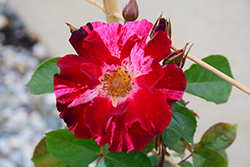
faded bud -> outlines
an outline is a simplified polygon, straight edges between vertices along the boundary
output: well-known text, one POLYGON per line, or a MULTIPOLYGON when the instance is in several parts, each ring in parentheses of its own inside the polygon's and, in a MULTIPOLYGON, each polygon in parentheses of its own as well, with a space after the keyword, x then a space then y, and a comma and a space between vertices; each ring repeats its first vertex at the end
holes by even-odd
POLYGON ((129 21, 135 21, 138 17, 139 13, 138 6, 136 0, 130 0, 128 4, 127 4, 123 10, 122 14, 126 22, 129 21))
POLYGON ((187 47, 189 43, 187 43, 183 49, 177 50, 173 52, 166 57, 163 62, 163 64, 175 64, 179 66, 180 68, 184 68, 183 67, 185 63, 185 61, 190 50, 193 45, 193 43, 188 49, 187 51, 187 47))
POLYGON ((152 38, 155 34, 157 32, 161 30, 165 32, 170 40, 171 38, 171 24, 170 19, 167 20, 166 18, 162 18, 162 13, 156 21, 150 33, 150 37, 152 38))

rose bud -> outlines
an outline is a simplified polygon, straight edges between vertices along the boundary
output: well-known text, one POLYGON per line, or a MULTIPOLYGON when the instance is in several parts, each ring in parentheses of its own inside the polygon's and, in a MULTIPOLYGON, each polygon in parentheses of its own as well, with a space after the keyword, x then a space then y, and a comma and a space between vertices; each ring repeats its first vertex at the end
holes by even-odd
POLYGON ((157 32, 161 30, 166 33, 169 39, 171 39, 171 24, 170 19, 167 20, 166 18, 162 18, 162 13, 156 21, 151 31, 150 35, 151 39, 155 34, 157 32))
POLYGON ((183 48, 179 50, 177 50, 171 53, 164 59, 163 64, 175 64, 181 68, 183 68, 184 64, 185 64, 185 61, 190 50, 193 45, 193 43, 188 49, 187 51, 187 47, 189 43, 187 43, 184 48, 183 48))
POLYGON ((127 4, 123 10, 122 14, 126 22, 129 21, 135 21, 138 17, 139 13, 138 6, 136 0, 130 0, 128 4, 127 4))

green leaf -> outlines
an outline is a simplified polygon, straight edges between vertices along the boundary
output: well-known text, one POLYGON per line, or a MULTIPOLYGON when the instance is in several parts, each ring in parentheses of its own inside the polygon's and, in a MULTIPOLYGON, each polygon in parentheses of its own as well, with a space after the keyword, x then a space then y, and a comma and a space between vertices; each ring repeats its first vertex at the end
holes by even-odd
POLYGON ((57 60, 61 57, 55 57, 57 58, 52 58, 45 61, 36 69, 30 80, 26 86, 28 87, 33 94, 34 94, 53 93, 54 91, 53 80, 54 74, 59 73, 60 73, 60 69, 56 64, 57 60))
POLYGON ((196 167, 227 167, 228 165, 227 161, 224 158, 224 157, 215 151, 207 148, 195 147, 195 151, 193 155, 193 162, 195 166, 196 167))
POLYGON ((181 137, 176 131, 171 129, 168 126, 161 134, 162 139, 165 146, 167 146, 170 150, 181 138, 181 137))
POLYGON ((177 141, 177 143, 170 149, 173 150, 180 154, 184 153, 184 152, 186 148, 186 146, 185 139, 181 138, 181 139, 177 141))
POLYGON ((68 130, 56 130, 58 131, 53 131, 46 134, 46 142, 48 149, 54 157, 63 163, 68 165, 72 167, 85 167, 96 159, 97 159, 100 153, 100 148, 97 144, 93 139, 87 139, 75 138, 74 134, 68 130))
POLYGON ((203 147, 209 148, 218 151, 223 150, 230 146, 232 144, 236 137, 237 128, 237 124, 219 123, 217 124, 216 124, 207 130, 202 137, 199 143, 200 146, 203 147))
MULTIPOLYGON (((155 155, 151 155, 149 158, 153 165, 154 166, 155 166, 160 163, 160 157, 159 157, 155 155)), ((164 161, 163 167, 170 167, 170 165, 164 161)))
POLYGON ((155 138, 154 138, 141 150, 139 151, 145 154, 149 153, 150 152, 151 152, 154 147, 155 142, 155 138))
POLYGON ((128 153, 121 152, 115 153, 111 153, 111 152, 106 155, 104 155, 105 159, 105 165, 108 167, 136 167, 140 166, 147 167, 153 167, 151 162, 149 158, 144 154, 142 152, 138 152, 136 153, 133 151, 132 151, 128 153))
MULTIPOLYGON (((228 99, 232 88, 232 85, 214 74, 202 67, 196 64, 193 64, 189 69, 184 72, 186 76, 187 81, 187 85, 186 92, 202 98, 208 101, 211 101, 217 104, 223 103, 227 102, 228 99)), ((231 77, 232 77, 232 75, 229 63, 227 59, 223 56, 219 55, 212 55, 202 59, 202 60, 217 69, 231 77)))
POLYGON ((178 102, 184 106, 186 106, 186 104, 184 100, 182 99, 178 102))
POLYGON ((109 153, 111 151, 107 150, 109 149, 109 143, 108 143, 104 145, 103 148, 103 153, 104 155, 109 153))
POLYGON ((52 155, 48 150, 47 148, 46 141, 46 137, 44 137, 39 143, 36 147, 32 158, 33 163, 34 161, 35 167, 66 167, 68 166, 60 162, 55 158, 52 155))
POLYGON ((222 155, 227 162, 228 162, 228 158, 227 154, 225 150, 221 150, 223 151, 216 151, 221 155, 222 155))
POLYGON ((185 151, 186 147, 185 140, 175 131, 171 129, 167 128, 168 129, 164 130, 161 134, 164 145, 168 147, 168 148, 177 152, 181 154, 185 151))
POLYGON ((193 166, 190 162, 186 161, 181 163, 180 162, 179 166, 184 167, 193 167, 193 166))
POLYGON ((185 156, 185 153, 180 154, 176 152, 175 152, 171 154, 173 157, 180 157, 182 160, 185 156))
POLYGON ((197 122, 192 112, 191 112, 184 106, 180 103, 179 102, 175 102, 172 107, 172 118, 170 123, 168 127, 168 129, 174 130, 176 132, 182 137, 186 140, 191 143, 193 143, 193 137, 196 130, 197 124, 197 122))

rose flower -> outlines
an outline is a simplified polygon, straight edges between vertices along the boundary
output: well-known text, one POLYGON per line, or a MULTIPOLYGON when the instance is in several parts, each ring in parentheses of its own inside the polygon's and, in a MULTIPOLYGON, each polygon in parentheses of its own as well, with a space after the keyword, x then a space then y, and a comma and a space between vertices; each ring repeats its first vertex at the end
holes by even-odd
POLYGON ((161 65, 160 62, 170 54, 171 41, 163 31, 158 31, 147 43, 146 41, 153 24, 145 20, 140 21, 128 22, 123 25, 116 23, 107 24, 100 22, 95 22, 89 23, 79 29, 70 26, 72 35, 70 41, 78 55, 70 54, 63 57, 58 60, 57 65, 60 69, 60 74, 54 74, 54 87, 57 103, 57 108, 60 113, 60 117, 64 120, 70 131, 74 133, 77 138, 93 138, 101 147, 109 142, 109 151, 114 152, 128 152, 132 150, 138 151, 145 147, 154 137, 164 131, 170 122, 171 118, 171 106, 174 101, 181 100, 186 86, 186 81, 185 76, 181 68, 174 64, 161 65))

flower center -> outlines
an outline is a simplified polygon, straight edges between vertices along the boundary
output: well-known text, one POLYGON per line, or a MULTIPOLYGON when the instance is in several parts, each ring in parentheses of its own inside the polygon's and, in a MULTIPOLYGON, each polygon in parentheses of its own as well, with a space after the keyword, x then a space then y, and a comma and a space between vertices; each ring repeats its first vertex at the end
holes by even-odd
POLYGON ((104 76, 100 77, 100 80, 102 84, 102 89, 107 93, 106 96, 111 96, 113 100, 119 97, 126 97, 130 92, 132 90, 131 77, 128 73, 128 71, 122 67, 120 67, 115 70, 111 71, 107 70, 104 76))

